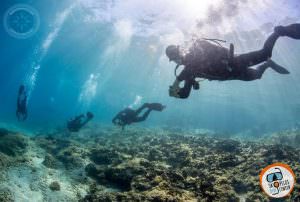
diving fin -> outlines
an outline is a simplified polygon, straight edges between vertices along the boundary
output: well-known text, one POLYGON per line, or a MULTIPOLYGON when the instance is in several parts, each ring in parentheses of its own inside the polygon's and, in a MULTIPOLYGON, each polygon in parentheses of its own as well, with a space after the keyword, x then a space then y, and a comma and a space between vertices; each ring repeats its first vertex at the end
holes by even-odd
POLYGON ((148 106, 149 109, 157 111, 162 111, 166 106, 163 105, 159 103, 149 103, 148 106))
POLYGON ((270 58, 266 63, 267 65, 275 71, 281 74, 289 74, 290 72, 285 68, 279 65, 272 60, 270 58))
POLYGON ((281 36, 285 36, 295 39, 300 39, 300 24, 298 23, 294 23, 296 24, 291 24, 287 26, 278 26, 274 28, 275 33, 279 34, 281 36))

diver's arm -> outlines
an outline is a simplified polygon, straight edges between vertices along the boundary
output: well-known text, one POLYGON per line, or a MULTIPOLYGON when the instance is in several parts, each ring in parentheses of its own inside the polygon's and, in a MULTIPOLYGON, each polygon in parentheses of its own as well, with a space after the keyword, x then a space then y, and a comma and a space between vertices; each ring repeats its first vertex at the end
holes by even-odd
POLYGON ((178 84, 179 86, 179 83, 190 78, 192 74, 192 72, 188 70, 192 68, 187 67, 186 66, 176 78, 175 83, 174 81, 173 86, 174 84, 178 84))
POLYGON ((117 120, 121 118, 120 117, 123 111, 119 112, 112 120, 113 125, 114 124, 117 124, 117 120))
POLYGON ((180 87, 179 86, 180 82, 177 78, 171 86, 169 86, 169 96, 172 97, 179 97, 178 92, 180 91, 180 87))
POLYGON ((191 79, 187 80, 186 80, 184 84, 184 86, 182 89, 181 87, 178 93, 179 97, 179 98, 184 99, 188 98, 190 94, 192 88, 195 81, 191 79))
POLYGON ((178 93, 180 90, 180 86, 179 88, 180 83, 186 79, 187 77, 188 79, 189 71, 188 73, 187 68, 184 68, 181 73, 177 76, 175 80, 171 86, 169 86, 169 96, 173 97, 177 97, 178 99, 179 95, 178 93))
POLYGON ((177 77, 172 86, 170 86, 169 90, 169 94, 170 96, 184 99, 188 97, 189 97, 190 92, 193 85, 195 81, 194 82, 193 72, 192 72, 188 70, 192 68, 187 68, 185 67, 178 77, 177 75, 177 77), (185 82, 183 88, 180 88, 180 83, 184 81, 185 82))
POLYGON ((180 98, 184 99, 189 97, 190 93, 194 83, 195 83, 194 79, 189 79, 184 81, 184 87, 182 88, 179 87, 180 81, 176 79, 172 86, 170 86, 169 91, 169 95, 172 97, 180 98))
POLYGON ((84 118, 84 116, 86 115, 82 114, 78 116, 77 115, 76 119, 80 119, 84 118))
POLYGON ((80 115, 75 117, 72 121, 75 122, 81 122, 81 121, 84 117, 84 115, 82 114, 80 115))
POLYGON ((136 110, 135 111, 135 115, 138 116, 144 109, 148 107, 148 103, 144 103, 143 105, 136 110))

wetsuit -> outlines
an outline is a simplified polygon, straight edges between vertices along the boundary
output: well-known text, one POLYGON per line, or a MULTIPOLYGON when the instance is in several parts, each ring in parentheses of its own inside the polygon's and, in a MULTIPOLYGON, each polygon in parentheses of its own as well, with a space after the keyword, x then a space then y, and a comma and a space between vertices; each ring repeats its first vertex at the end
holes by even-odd
POLYGON ((19 121, 24 121, 26 120, 28 115, 27 112, 27 95, 25 89, 25 88, 22 84, 19 89, 19 91, 17 101, 17 106, 16 115, 19 121))
POLYGON ((152 110, 158 111, 162 111, 164 108, 164 106, 159 103, 152 103, 150 104, 146 103, 141 106, 141 107, 136 110, 135 110, 128 108, 120 112, 114 117, 112 121, 114 124, 122 126, 123 130, 126 125, 129 125, 136 122, 141 122, 146 120, 152 110), (139 116, 140 112, 141 113, 146 107, 147 109, 142 116, 139 116))
POLYGON ((89 111, 86 115, 86 116, 82 114, 69 121, 68 120, 67 127, 70 132, 77 132, 92 119, 94 115, 90 112, 89 111))
POLYGON ((183 58, 182 65, 186 66, 177 78, 178 81, 184 81, 184 87, 180 89, 179 94, 178 92, 180 98, 187 98, 189 95, 192 87, 195 82, 195 77, 204 78, 210 80, 217 80, 221 81, 230 80, 237 80, 250 81, 260 79, 268 66, 264 65, 259 66, 255 69, 249 67, 257 65, 271 58, 273 48, 277 40, 281 36, 287 36, 296 39, 300 39, 300 24, 293 24, 286 27, 282 27, 281 33, 276 31, 269 36, 261 50, 251 52, 231 57, 228 49, 211 43, 207 41, 197 41, 190 50, 188 54, 183 58))

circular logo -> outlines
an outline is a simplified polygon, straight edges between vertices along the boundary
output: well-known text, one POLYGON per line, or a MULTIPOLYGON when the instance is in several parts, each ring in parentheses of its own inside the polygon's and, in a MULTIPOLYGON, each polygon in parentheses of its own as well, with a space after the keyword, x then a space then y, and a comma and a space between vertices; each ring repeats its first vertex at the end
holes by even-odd
POLYGON ((260 174, 260 184, 264 192, 269 196, 273 198, 282 198, 288 196, 293 190, 295 182, 295 175, 291 168, 288 165, 280 163, 275 163, 263 169, 260 174))
POLYGON ((5 13, 4 20, 4 27, 7 32, 12 36, 16 38, 23 39, 28 38, 35 34, 38 29, 40 24, 40 20, 38 12, 33 8, 30 6, 23 4, 18 4, 14 6, 8 9, 9 10, 5 13))

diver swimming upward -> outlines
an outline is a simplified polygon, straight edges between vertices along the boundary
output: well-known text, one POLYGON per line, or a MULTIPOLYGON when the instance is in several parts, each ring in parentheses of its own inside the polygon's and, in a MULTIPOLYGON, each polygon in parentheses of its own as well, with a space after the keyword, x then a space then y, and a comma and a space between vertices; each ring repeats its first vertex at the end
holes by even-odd
POLYGON ((278 38, 284 36, 296 39, 300 39, 300 24, 293 24, 286 26, 278 26, 274 28, 274 32, 269 36, 261 50, 251 52, 239 55, 234 55, 234 48, 232 44, 229 49, 210 43, 207 39, 195 41, 187 54, 185 54, 181 51, 179 46, 171 45, 166 48, 166 54, 170 61, 174 61, 177 65, 176 69, 183 64, 184 68, 182 71, 177 77, 173 84, 169 89, 169 95, 173 97, 185 99, 189 97, 192 87, 195 89, 199 89, 199 82, 196 81, 196 78, 202 78, 210 80, 219 80, 217 81, 233 80, 252 81, 261 78, 267 68, 269 67, 281 74, 289 74, 289 71, 271 60, 273 48, 278 38), (179 84, 184 81, 184 86, 180 89, 179 84), (260 65, 256 68, 250 68, 255 65, 260 65))
POLYGON ((24 85, 20 85, 18 93, 17 102, 17 107, 16 114, 18 121, 24 121, 26 120, 28 115, 27 112, 27 94, 25 90, 25 86, 24 85))
POLYGON ((130 109, 132 108, 127 108, 117 114, 112 120, 113 124, 120 126, 124 129, 126 125, 129 125, 136 122, 140 122, 145 121, 152 110, 157 111, 162 111, 166 106, 163 105, 159 103, 146 103, 136 110, 130 109), (139 116, 140 112, 141 113, 146 107, 147 109, 142 116, 139 116))

